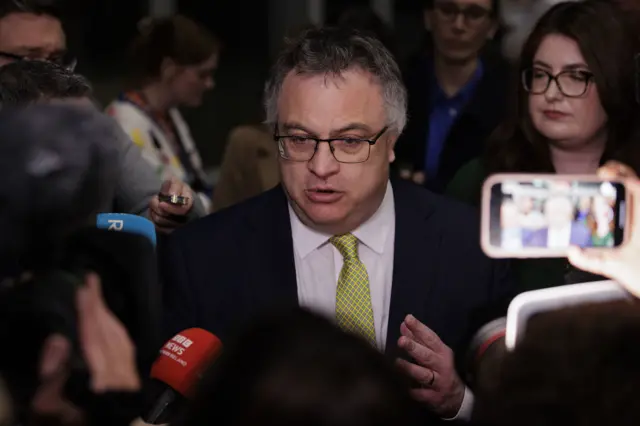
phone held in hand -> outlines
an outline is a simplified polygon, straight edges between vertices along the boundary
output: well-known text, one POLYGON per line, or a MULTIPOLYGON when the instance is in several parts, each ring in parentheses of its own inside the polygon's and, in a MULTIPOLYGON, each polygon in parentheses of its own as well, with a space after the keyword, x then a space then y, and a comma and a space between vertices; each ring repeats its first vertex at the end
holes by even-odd
POLYGON ((177 206, 182 206, 187 205, 189 198, 187 197, 176 195, 171 195, 159 193, 158 195, 159 201, 168 203, 177 206))
POLYGON ((601 179, 595 176, 555 175, 496 174, 488 178, 483 187, 481 241, 484 252, 491 258, 528 258, 565 257, 570 246, 608 249, 620 246, 625 242, 626 212, 626 190, 623 182, 601 179))

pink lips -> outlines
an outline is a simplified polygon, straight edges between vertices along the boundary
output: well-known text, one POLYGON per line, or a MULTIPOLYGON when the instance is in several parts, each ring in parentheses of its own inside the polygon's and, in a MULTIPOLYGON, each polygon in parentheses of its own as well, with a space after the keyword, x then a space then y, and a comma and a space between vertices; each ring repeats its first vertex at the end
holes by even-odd
POLYGON ((309 200, 315 203, 332 203, 338 201, 343 195, 343 193, 334 189, 330 187, 314 187, 305 191, 307 196, 309 200))
POLYGON ((559 111, 551 110, 546 110, 543 112, 546 117, 550 119, 555 120, 561 119, 568 116, 568 114, 559 111))

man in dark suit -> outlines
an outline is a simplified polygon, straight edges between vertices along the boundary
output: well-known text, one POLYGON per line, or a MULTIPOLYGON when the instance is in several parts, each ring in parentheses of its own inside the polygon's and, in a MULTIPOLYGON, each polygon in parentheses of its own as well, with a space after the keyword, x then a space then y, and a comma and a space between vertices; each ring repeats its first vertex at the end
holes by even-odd
POLYGON ((392 357, 410 357, 413 361, 399 360, 399 364, 420 386, 414 396, 431 408, 435 418, 460 419, 467 415, 473 398, 454 369, 454 351, 464 352, 469 331, 480 326, 485 318, 474 320, 475 313, 510 293, 506 264, 488 260, 479 249, 479 221, 473 210, 406 182, 389 182, 389 165, 394 159, 394 144, 406 121, 406 92, 401 81, 399 69, 390 52, 377 40, 348 30, 316 29, 305 32, 284 50, 275 65, 265 95, 267 122, 273 126, 278 147, 282 184, 260 196, 217 213, 174 234, 165 252, 165 297, 168 333, 195 326, 206 328, 226 340, 237 326, 263 310, 299 305, 324 313, 344 328, 361 336, 392 357))

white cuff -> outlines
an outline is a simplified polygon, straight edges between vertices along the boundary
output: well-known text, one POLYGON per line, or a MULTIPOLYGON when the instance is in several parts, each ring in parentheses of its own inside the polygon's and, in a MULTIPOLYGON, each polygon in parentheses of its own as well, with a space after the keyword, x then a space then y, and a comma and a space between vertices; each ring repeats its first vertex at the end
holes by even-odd
POLYGON ((465 391, 462 403, 455 417, 451 418, 445 418, 442 420, 449 421, 457 421, 455 420, 464 421, 470 421, 471 419, 474 403, 474 396, 471 390, 467 387, 465 387, 465 391))

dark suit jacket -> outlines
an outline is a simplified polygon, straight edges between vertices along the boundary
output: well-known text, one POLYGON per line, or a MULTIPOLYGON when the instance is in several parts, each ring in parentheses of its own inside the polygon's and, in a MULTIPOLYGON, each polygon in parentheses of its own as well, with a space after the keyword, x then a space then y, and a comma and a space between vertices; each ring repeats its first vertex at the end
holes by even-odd
MULTIPOLYGON (((298 306, 296 274, 287 198, 280 185, 266 193, 187 225, 173 234, 163 250, 165 316, 167 336, 189 327, 202 327, 214 333, 224 341, 233 335, 235 328, 259 312, 278 307, 298 306)), ((489 319, 484 309, 510 296, 511 284, 506 263, 489 260, 481 251, 479 243, 479 220, 473 208, 431 193, 411 182, 393 182, 396 219, 393 279, 386 351, 389 356, 397 356, 401 321, 410 313, 435 331, 454 351, 463 352, 470 332, 476 330, 489 319)))
MULTIPOLYGON (((459 115, 451 129, 442 151, 437 176, 428 176, 425 184, 428 188, 437 192, 442 192, 458 170, 464 165, 484 152, 487 139, 504 118, 508 88, 508 83, 511 78, 508 65, 493 55, 485 55, 484 62, 484 75, 477 87, 473 97, 467 106, 459 115)), ((427 55, 422 55, 407 67, 404 78, 408 93, 408 112, 409 118, 406 128, 398 141, 396 150, 398 157, 397 168, 424 172, 426 153, 426 144, 429 132, 429 122, 431 93, 430 76, 433 72, 430 65, 431 61, 427 55)))

